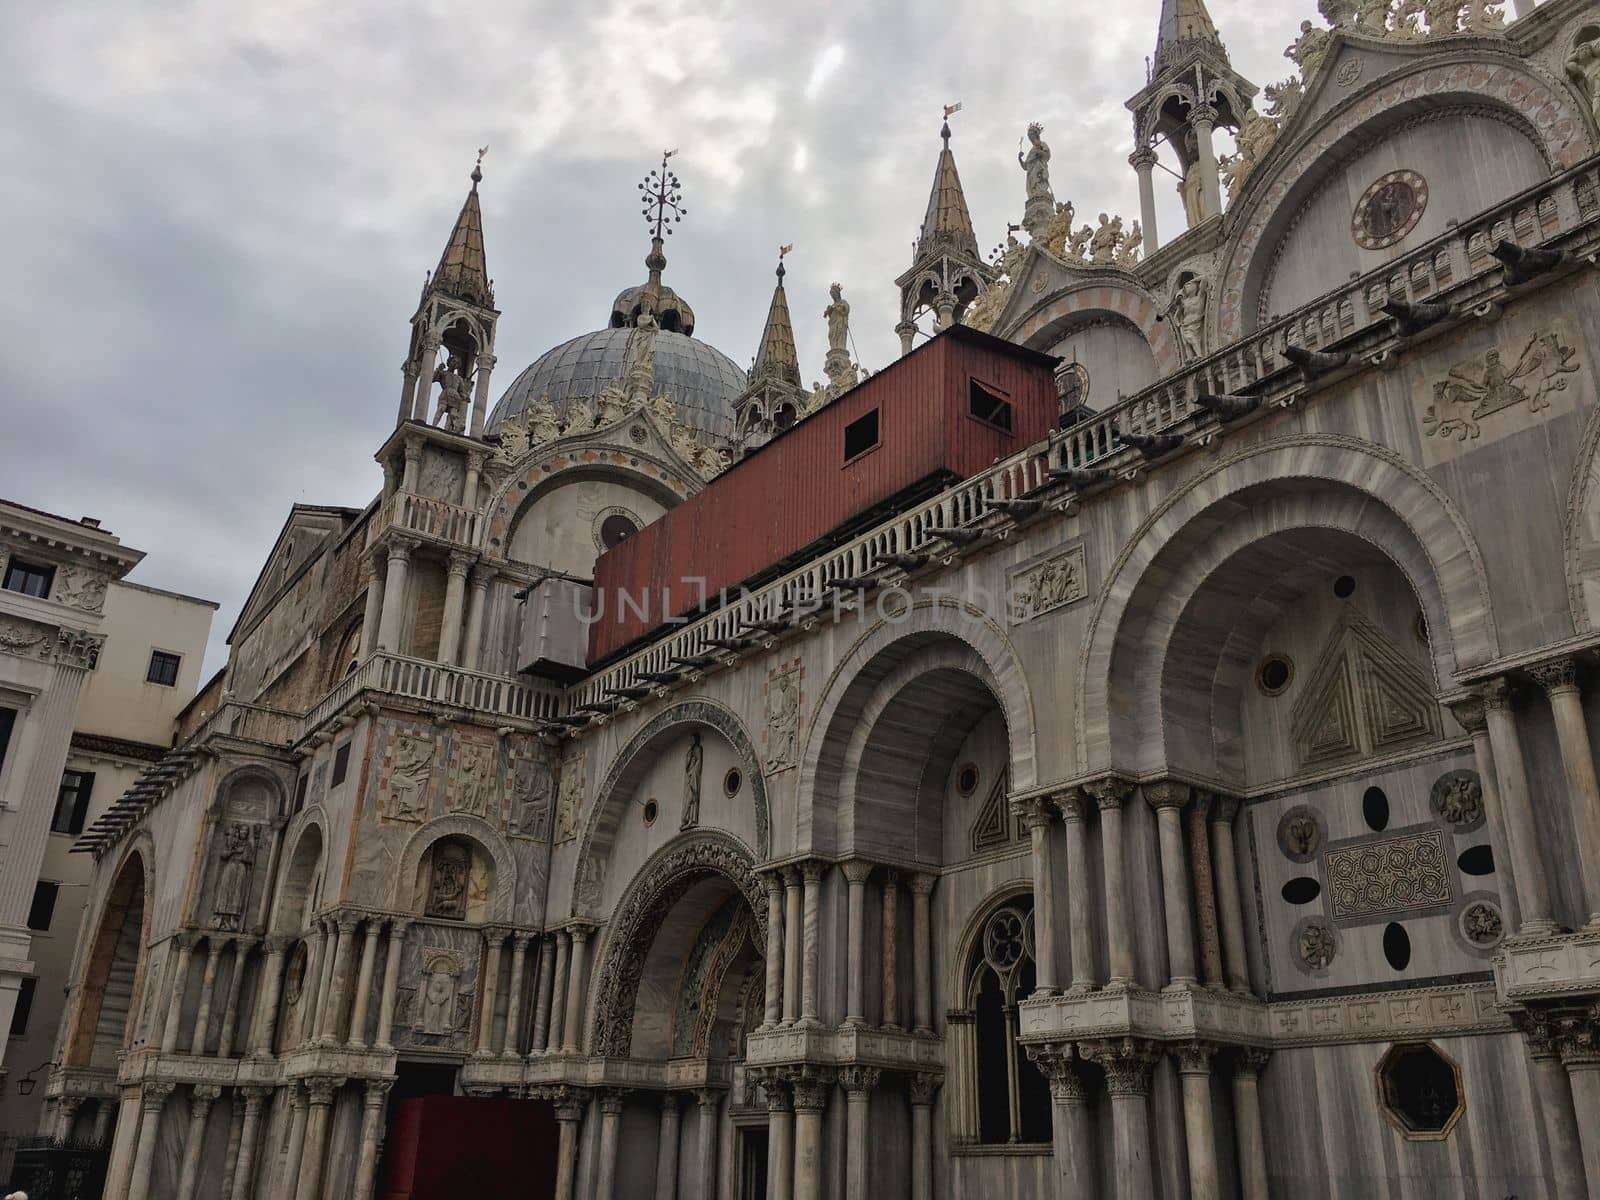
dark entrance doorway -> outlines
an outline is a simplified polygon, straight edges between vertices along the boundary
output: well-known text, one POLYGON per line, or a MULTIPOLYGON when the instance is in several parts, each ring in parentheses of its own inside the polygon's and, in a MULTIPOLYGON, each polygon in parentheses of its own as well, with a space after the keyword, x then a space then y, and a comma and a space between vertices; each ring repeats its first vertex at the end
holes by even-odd
POLYGON ((765 1200, 767 1195, 768 1149, 768 1131, 764 1128, 752 1127, 739 1130, 739 1169, 738 1200, 765 1200))

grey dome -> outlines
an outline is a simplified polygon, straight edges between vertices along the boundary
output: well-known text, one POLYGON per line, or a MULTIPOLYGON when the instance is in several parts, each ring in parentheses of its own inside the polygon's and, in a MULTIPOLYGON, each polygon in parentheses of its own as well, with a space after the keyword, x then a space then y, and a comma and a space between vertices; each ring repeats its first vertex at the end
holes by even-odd
MULTIPOLYGON (((527 410, 541 395, 547 394, 564 419, 571 400, 595 397, 604 388, 623 379, 628 346, 634 331, 628 328, 610 328, 576 337, 551 349, 526 368, 507 388, 487 420, 487 432, 495 433, 504 419, 527 410)), ((747 385, 747 373, 723 353, 705 343, 679 333, 662 330, 656 334, 653 358, 654 394, 670 393, 680 421, 688 428, 730 439, 734 432, 733 403, 747 385)))

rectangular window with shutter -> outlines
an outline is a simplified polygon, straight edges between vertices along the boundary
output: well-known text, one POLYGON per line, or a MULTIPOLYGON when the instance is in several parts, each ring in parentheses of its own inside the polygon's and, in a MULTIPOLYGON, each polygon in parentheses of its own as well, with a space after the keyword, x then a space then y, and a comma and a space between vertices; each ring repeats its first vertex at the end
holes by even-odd
POLYGON ((63 774, 51 827, 53 833, 75 835, 82 833, 95 777, 94 773, 67 769, 63 774))

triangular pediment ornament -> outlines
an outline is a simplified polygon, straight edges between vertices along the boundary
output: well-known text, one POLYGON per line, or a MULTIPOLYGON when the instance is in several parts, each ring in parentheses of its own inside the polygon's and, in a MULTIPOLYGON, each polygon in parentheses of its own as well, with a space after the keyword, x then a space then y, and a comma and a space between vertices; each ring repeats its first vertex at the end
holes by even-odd
POLYGON ((974 853, 1008 844, 1017 839, 1018 835, 1007 801, 1007 778, 1003 771, 997 777, 990 789, 971 827, 971 844, 974 853))
POLYGON ((1315 660, 1320 664, 1291 711, 1291 733, 1302 768, 1329 765, 1442 737, 1438 703, 1425 669, 1402 652, 1373 625, 1352 612, 1334 628, 1315 660))

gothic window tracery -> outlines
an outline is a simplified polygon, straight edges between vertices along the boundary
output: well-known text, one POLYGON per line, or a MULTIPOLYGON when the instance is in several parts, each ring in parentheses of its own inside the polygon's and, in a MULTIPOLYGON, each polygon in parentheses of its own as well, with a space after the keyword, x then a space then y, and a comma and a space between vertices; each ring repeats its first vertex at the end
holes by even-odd
POLYGON ((977 1100, 975 1128, 957 1129, 958 1140, 994 1145, 1050 1142, 1050 1088, 1018 1043, 1018 1004, 1035 989, 1035 952, 1032 896, 1026 894, 1005 899, 984 918, 968 955, 965 988, 972 1035, 958 1039, 957 1052, 964 1057, 958 1068, 968 1073, 977 1100))

